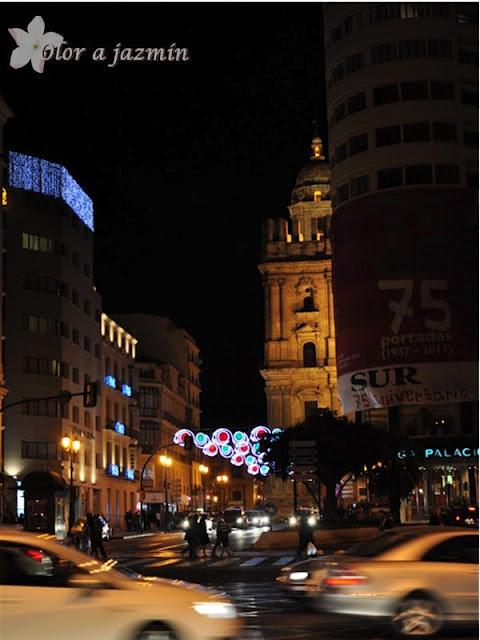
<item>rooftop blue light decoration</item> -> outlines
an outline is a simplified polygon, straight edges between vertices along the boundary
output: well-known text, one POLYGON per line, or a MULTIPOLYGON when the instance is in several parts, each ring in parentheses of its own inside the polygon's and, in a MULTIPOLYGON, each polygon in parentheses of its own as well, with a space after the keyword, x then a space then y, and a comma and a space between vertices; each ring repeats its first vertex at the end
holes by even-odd
POLYGON ((16 188, 62 199, 89 229, 94 230, 93 202, 63 166, 43 159, 11 151, 9 155, 9 186, 16 188))

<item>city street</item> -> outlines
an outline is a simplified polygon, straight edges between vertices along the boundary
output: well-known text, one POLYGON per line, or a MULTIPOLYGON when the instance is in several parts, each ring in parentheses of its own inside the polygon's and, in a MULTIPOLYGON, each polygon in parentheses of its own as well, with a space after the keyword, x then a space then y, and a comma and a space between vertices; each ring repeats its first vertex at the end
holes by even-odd
MULTIPOLYGON (((235 552, 233 558, 208 558, 191 561, 181 553, 185 546, 183 532, 157 533, 150 536, 111 541, 107 548, 108 553, 119 562, 120 567, 133 573, 164 578, 184 580, 208 586, 229 595, 236 605, 245 624, 244 638, 263 640, 282 640, 293 639, 312 640, 332 638, 336 640, 355 637, 359 640, 382 640, 393 636, 388 629, 326 614, 317 613, 286 597, 275 581, 282 568, 294 559, 294 553, 277 551, 257 552, 247 549, 259 536, 260 530, 252 529, 245 531, 235 530, 231 536, 231 547, 235 552)), ((450 640, 472 637, 472 629, 464 629, 452 633, 446 632, 440 637, 450 640)), ((326 547, 325 552, 334 550, 326 547)))

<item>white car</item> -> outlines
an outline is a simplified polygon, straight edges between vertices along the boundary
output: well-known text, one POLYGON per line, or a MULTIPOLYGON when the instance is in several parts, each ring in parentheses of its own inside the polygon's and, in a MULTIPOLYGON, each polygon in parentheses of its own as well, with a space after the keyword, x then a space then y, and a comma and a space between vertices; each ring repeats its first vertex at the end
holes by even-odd
POLYGON ((240 637, 241 626, 234 605, 225 597, 196 585, 150 577, 131 579, 114 569, 116 561, 111 560, 101 563, 82 553, 57 542, 53 536, 46 534, 29 534, 0 529, 0 601, 2 640, 24 640, 29 637, 39 640, 84 640, 89 637, 105 640, 226 640, 240 637))

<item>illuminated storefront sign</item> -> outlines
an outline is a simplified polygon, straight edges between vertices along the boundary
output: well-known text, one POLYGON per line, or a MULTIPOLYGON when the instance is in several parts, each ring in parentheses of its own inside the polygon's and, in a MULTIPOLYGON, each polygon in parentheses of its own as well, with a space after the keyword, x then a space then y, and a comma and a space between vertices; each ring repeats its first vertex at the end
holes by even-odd
POLYGON ((463 458, 479 457, 479 448, 465 447, 447 448, 443 447, 441 448, 423 448, 417 451, 412 449, 408 451, 404 450, 397 451, 397 457, 400 459, 404 459, 408 457, 421 457, 427 459, 440 459, 463 458))
POLYGON ((202 450, 203 454, 210 457, 221 456, 226 459, 234 466, 240 466, 245 465, 249 474, 267 476, 270 470, 269 466, 264 460, 265 453, 260 452, 260 441, 262 437, 281 433, 283 429, 277 428, 271 429, 265 426, 259 426, 254 428, 248 433, 238 430, 233 432, 225 428, 216 429, 211 436, 201 432, 195 433, 185 428, 177 431, 174 436, 174 443, 182 446, 186 436, 190 436, 198 449, 202 450))

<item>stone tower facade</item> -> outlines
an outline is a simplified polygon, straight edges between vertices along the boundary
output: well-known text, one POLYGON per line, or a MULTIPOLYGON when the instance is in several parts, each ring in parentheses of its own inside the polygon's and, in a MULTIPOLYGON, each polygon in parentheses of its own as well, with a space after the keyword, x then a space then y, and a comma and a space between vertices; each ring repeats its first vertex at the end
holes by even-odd
MULTIPOLYGON (((268 219, 265 224, 262 263, 258 266, 262 274, 265 296, 265 337, 264 362, 261 374, 265 381, 268 425, 286 428, 296 425, 317 408, 329 408, 340 412, 336 372, 334 314, 332 288, 332 272, 330 170, 323 154, 321 139, 317 136, 312 139, 310 160, 299 172, 289 205, 289 218, 268 219)), ((264 490, 265 498, 275 504, 280 514, 290 514, 294 506, 308 506, 313 503, 301 484, 273 478, 268 479, 264 490)))
POLYGON ((310 160, 299 172, 292 194, 288 219, 268 219, 265 225, 262 263, 258 266, 262 274, 265 294, 265 349, 264 364, 261 373, 265 381, 268 425, 287 427, 297 424, 319 406, 340 410, 337 388, 335 360, 335 337, 332 286, 332 270, 330 228, 331 219, 330 170, 322 151, 322 143, 320 137, 313 137, 310 160))

